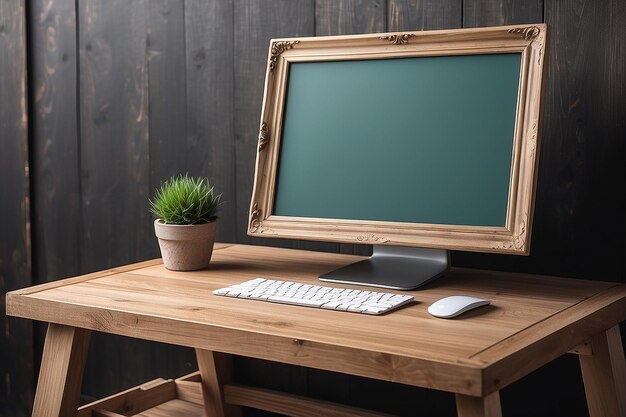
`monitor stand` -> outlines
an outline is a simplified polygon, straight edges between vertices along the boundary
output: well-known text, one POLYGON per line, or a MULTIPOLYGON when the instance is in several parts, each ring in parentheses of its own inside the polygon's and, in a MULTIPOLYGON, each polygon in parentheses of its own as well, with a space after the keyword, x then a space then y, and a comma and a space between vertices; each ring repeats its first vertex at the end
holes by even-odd
POLYGON ((362 285, 402 290, 409 290, 414 289, 445 274, 449 268, 449 251, 442 249, 435 249, 374 245, 372 256, 365 260, 351 264, 319 276, 321 281, 362 285))

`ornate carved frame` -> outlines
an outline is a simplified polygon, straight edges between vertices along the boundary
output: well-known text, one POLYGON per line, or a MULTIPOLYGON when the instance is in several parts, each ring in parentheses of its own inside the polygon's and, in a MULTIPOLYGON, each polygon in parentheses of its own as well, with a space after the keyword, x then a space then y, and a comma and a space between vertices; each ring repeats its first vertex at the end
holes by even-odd
POLYGON ((274 237, 354 243, 370 243, 487 252, 525 254, 529 253, 538 159, 540 111, 547 30, 544 24, 399 33, 392 33, 271 40, 269 50, 254 183, 247 234, 259 237, 274 237), (492 227, 453 225, 442 225, 275 216, 272 212, 289 66, 292 62, 335 60, 356 60, 378 58, 459 55, 496 53, 521 52, 521 67, 508 207, 505 227, 492 227))

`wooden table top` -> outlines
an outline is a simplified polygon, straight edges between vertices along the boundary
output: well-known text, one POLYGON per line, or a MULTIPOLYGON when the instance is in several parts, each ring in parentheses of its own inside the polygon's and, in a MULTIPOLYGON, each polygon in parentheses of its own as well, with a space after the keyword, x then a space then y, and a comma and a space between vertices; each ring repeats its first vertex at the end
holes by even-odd
POLYGON ((385 315, 376 316, 213 296, 212 290, 261 276, 307 283, 319 283, 317 275, 363 258, 356 256, 233 244, 217 244, 208 270, 177 272, 166 270, 159 259, 36 286, 7 294, 7 314, 21 317, 128 336, 330 370, 477 396, 485 395, 500 389, 587 340, 590 336, 614 326, 626 318, 626 286, 621 284, 453 268, 447 276, 409 293, 415 295, 416 303, 385 315), (434 318, 427 313, 427 306, 441 298, 455 294, 471 295, 491 299, 493 303, 450 320, 434 318))

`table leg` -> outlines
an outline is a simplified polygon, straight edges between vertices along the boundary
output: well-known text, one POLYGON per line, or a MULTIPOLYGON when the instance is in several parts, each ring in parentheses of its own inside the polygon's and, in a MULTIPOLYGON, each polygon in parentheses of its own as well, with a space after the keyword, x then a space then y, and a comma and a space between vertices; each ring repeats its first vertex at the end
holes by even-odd
POLYGON ((579 356, 589 411, 591 417, 626 417, 626 367, 619 327, 615 326, 605 332, 599 333, 590 340, 592 354, 579 356))
POLYGON ((475 397, 462 394, 456 394, 457 413, 459 417, 502 417, 499 391, 497 391, 485 397, 475 397))
POLYGON ((205 406, 205 412, 207 417, 234 417, 241 416, 241 407, 224 403, 224 385, 230 383, 232 379, 232 356, 227 354, 199 349, 195 349, 199 370, 201 375, 203 398, 205 406))
POLYGON ((47 331, 32 415, 34 417, 74 417, 78 408, 85 361, 89 344, 90 331, 83 329, 56 324, 50 324, 47 331))

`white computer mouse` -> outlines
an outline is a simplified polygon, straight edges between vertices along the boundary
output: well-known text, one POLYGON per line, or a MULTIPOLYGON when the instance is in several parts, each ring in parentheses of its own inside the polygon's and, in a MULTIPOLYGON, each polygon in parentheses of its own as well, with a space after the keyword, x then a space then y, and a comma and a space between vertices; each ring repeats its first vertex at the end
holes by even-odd
POLYGON ((444 318, 451 318, 478 307, 491 304, 489 300, 479 298, 470 296, 448 296, 435 302, 428 307, 428 312, 435 317, 444 318))

